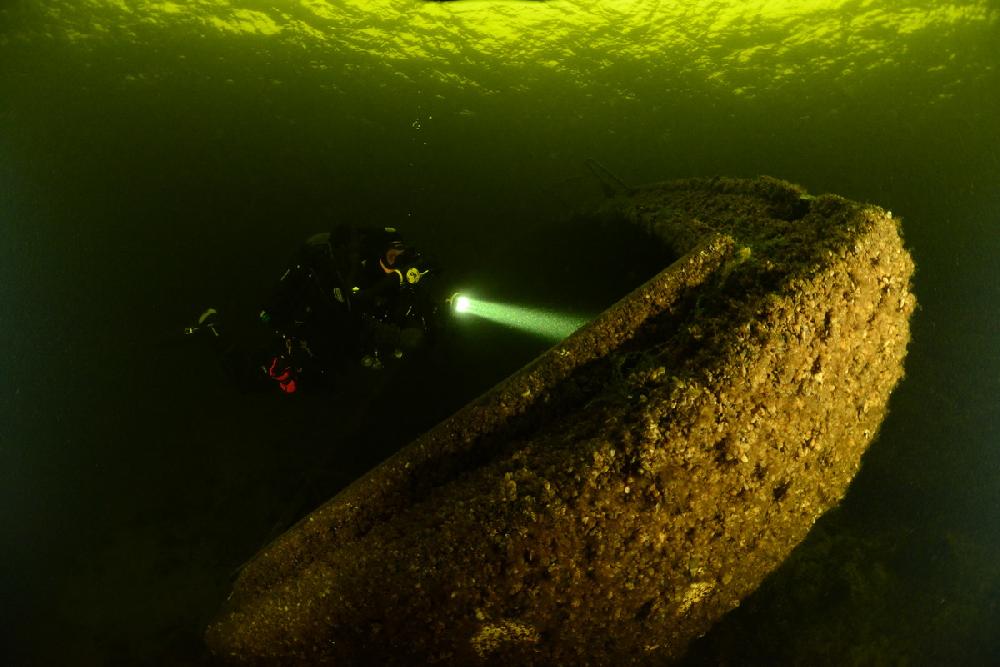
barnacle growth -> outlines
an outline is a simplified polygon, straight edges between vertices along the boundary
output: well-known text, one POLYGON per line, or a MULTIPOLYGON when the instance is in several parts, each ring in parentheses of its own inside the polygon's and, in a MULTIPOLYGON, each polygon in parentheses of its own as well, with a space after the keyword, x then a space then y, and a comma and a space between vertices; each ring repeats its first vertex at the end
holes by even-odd
POLYGON ((683 180, 620 191, 606 206, 663 240, 679 259, 567 339, 385 461, 265 548, 241 573, 230 599, 206 634, 213 652, 232 662, 262 664, 601 664, 662 664, 681 655, 688 644, 749 593, 799 544, 819 515, 840 501, 883 417, 890 392, 900 379, 915 299, 909 289, 913 266, 891 213, 831 195, 809 197, 796 186, 772 178, 683 180))

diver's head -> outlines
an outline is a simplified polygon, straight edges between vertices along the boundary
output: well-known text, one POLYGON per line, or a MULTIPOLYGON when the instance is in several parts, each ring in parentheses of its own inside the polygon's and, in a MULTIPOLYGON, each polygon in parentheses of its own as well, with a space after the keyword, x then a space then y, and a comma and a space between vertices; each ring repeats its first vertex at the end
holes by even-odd
POLYGON ((408 248, 400 240, 394 240, 389 243, 388 247, 384 251, 382 260, 385 266, 396 268, 397 264, 401 265, 405 264, 407 258, 410 253, 408 248))
POLYGON ((382 254, 379 259, 380 268, 387 274, 394 273, 399 276, 401 284, 415 285, 429 269, 423 266, 425 262, 420 252, 416 249, 405 244, 394 228, 385 228, 385 233, 382 254))
POLYGON ((382 233, 382 251, 379 259, 384 269, 391 270, 395 268, 402 263, 408 250, 399 233, 394 227, 384 227, 382 233))

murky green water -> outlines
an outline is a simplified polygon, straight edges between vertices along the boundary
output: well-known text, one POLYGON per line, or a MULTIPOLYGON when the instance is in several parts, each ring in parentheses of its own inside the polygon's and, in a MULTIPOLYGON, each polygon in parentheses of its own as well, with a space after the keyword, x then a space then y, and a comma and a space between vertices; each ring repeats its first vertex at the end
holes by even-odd
POLYGON ((17 1, 0 12, 0 450, 4 620, 13 664, 157 664, 203 660, 199 631, 226 593, 231 572, 278 530, 545 347, 544 341, 478 325, 464 329, 451 354, 399 377, 371 378, 340 397, 244 396, 227 385, 204 350, 179 344, 172 334, 208 303, 251 314, 298 240, 339 220, 395 225, 448 266, 454 278, 508 300, 593 312, 643 279, 656 263, 627 236, 607 245, 608 229, 578 229, 560 216, 595 194, 582 179, 584 157, 596 157, 630 183, 693 175, 775 175, 821 191, 881 203, 900 217, 917 266, 918 310, 906 378, 893 399, 892 412, 842 508, 825 518, 782 570, 692 650, 691 664, 991 664, 1000 661, 1000 434, 998 430, 1000 299, 1000 11, 987 0, 602 2, 224 1, 17 1))

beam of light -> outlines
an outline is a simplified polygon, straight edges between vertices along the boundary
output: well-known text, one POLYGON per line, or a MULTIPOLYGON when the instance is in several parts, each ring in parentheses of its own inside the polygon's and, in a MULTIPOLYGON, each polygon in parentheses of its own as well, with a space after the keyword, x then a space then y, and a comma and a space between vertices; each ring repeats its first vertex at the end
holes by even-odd
POLYGON ((475 316, 502 325, 514 328, 546 338, 560 340, 566 337, 587 322, 589 318, 543 309, 496 302, 485 301, 464 295, 455 295, 453 306, 456 313, 475 316))

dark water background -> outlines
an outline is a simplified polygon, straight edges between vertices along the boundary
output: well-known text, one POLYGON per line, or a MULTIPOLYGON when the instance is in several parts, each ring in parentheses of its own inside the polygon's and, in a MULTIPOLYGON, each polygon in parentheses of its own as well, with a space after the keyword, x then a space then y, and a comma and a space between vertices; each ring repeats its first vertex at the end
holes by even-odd
MULTIPOLYGON (((242 395, 226 383, 207 351, 179 340, 175 333, 207 304, 251 315, 299 240, 338 221, 394 225, 441 260, 454 280, 508 300, 596 313, 657 269, 659 258, 630 232, 566 219, 565 213, 596 196, 582 178, 584 157, 596 157, 630 183, 696 175, 779 175, 811 189, 879 203, 903 218, 906 240, 916 261, 918 302, 906 378, 892 399, 891 413, 842 507, 825 517, 785 567, 693 649, 690 664, 1000 664, 1000 344, 1000 44, 995 9, 984 20, 913 33, 893 64, 788 81, 761 71, 732 75, 759 92, 740 96, 676 62, 621 56, 633 37, 576 52, 580 61, 550 70, 523 62, 459 57, 431 69, 459 72, 482 86, 441 83, 423 61, 342 55, 346 67, 317 68, 315 61, 331 55, 264 35, 204 35, 183 22, 67 39, 67 4, 59 15, 22 2, 0 11, 0 583, 4 664, 201 664, 201 630, 227 593, 231 575, 262 543, 414 437, 546 348, 550 342, 476 323, 465 325, 446 353, 394 375, 366 377, 337 397, 242 395)), ((764 25, 718 39, 771 40, 764 25)))

